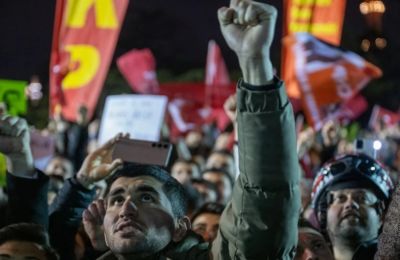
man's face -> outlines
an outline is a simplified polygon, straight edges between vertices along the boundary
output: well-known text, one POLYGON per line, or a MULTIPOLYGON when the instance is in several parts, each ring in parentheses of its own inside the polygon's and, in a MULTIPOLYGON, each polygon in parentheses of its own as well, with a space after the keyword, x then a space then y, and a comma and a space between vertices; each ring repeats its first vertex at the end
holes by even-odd
POLYGON ((0 259, 24 260, 47 260, 46 254, 42 247, 37 244, 32 242, 18 241, 8 241, 0 245, 0 259))
POLYGON ((334 260, 332 253, 327 243, 323 237, 321 233, 311 228, 305 227, 299 229, 298 237, 299 235, 298 245, 296 253, 295 260, 323 259, 324 260, 334 260))
POLYGON ((192 166, 188 163, 182 162, 178 162, 174 164, 171 170, 171 175, 176 179, 182 184, 184 184, 189 183, 192 175, 192 166))
POLYGON ((209 169, 211 168, 222 169, 226 171, 233 177, 234 169, 234 163, 233 158, 228 155, 219 153, 212 153, 208 158, 206 164, 206 168, 209 169))
POLYGON ((379 201, 374 193, 366 189, 344 189, 342 190, 332 191, 331 194, 332 201, 328 209, 327 218, 327 222, 328 232, 333 242, 332 238, 356 241, 367 241, 376 238, 378 234, 378 231, 381 225, 381 219, 376 210, 376 205, 379 201))
POLYGON ((217 202, 218 196, 217 191, 214 189, 209 188, 205 183, 193 183, 192 186, 197 190, 204 202, 217 202))
POLYGON ((150 176, 141 176, 137 177, 119 177, 111 186, 107 201, 107 208, 104 221, 105 240, 108 246, 115 254, 130 254, 151 255, 163 249, 171 240, 174 234, 175 226, 171 204, 162 188, 162 183, 150 176))
POLYGON ((208 242, 212 242, 215 238, 216 237, 219 226, 220 215, 211 213, 203 213, 199 215, 193 220, 192 227, 193 231, 198 234, 202 236, 204 240, 208 242))
POLYGON ((232 192, 232 188, 229 179, 224 173, 218 172, 207 172, 203 174, 203 179, 204 179, 216 185, 219 195, 219 202, 225 204, 227 203, 230 197, 232 192))
POLYGON ((65 179, 72 177, 73 173, 72 171, 72 167, 67 160, 64 159, 59 157, 55 157, 57 158, 52 159, 46 168, 45 172, 46 172, 47 175, 54 175, 62 177, 65 179))

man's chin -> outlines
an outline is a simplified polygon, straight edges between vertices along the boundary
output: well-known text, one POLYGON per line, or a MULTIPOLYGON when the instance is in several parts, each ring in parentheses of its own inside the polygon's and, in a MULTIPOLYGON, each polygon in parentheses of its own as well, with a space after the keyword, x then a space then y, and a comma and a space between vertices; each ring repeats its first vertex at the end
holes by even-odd
POLYGON ((355 216, 350 216, 348 217, 347 217, 341 221, 341 225, 344 226, 356 226, 360 225, 360 218, 355 216))
POLYGON ((343 237, 345 237, 349 239, 356 240, 362 238, 365 232, 365 230, 360 224, 342 223, 345 225, 341 225, 339 233, 343 237))
POLYGON ((114 245, 112 248, 110 248, 114 253, 119 254, 136 254, 143 251, 143 250, 145 246, 143 243, 143 239, 142 241, 139 241, 135 239, 121 239, 121 241, 119 241, 118 245, 114 245))

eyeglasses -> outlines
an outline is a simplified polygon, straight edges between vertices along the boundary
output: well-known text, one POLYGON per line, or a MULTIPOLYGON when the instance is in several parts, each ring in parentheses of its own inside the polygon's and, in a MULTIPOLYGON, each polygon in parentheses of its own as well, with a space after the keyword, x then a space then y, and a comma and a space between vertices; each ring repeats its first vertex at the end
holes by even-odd
POLYGON ((337 205, 346 203, 349 199, 350 199, 359 205, 371 206, 375 205, 378 201, 378 199, 373 193, 366 190, 360 189, 356 189, 354 190, 348 190, 332 191, 330 195, 331 195, 330 204, 337 204, 337 205))

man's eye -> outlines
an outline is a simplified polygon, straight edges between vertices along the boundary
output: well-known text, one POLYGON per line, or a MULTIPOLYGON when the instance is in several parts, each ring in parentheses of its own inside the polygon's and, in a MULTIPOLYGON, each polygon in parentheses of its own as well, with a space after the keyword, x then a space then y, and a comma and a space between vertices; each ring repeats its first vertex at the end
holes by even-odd
POLYGON ((319 250, 323 248, 323 243, 321 242, 317 242, 313 244, 313 249, 315 250, 319 250))
POLYGON ((149 194, 145 193, 143 195, 142 193, 140 198, 141 202, 148 203, 154 202, 155 201, 153 197, 149 194))
POLYGON ((334 197, 334 201, 341 203, 342 203, 346 202, 347 198, 347 196, 342 194, 340 194, 334 197))
POLYGON ((204 226, 197 226, 193 228, 193 231, 196 233, 201 234, 205 233, 206 229, 204 226))
POLYGON ((118 205, 123 204, 124 200, 125 199, 121 196, 116 196, 118 197, 114 197, 111 201, 111 204, 114 205, 118 205))

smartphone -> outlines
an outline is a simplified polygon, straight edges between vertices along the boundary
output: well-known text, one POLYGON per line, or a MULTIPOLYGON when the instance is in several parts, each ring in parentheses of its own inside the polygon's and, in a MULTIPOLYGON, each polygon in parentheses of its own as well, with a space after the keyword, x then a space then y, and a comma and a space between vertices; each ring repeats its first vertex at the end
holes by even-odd
POLYGON ((112 155, 113 159, 119 158, 126 162, 131 162, 141 164, 153 165, 157 165, 163 167, 168 168, 171 158, 173 149, 173 145, 169 143, 161 142, 154 142, 124 138, 121 138, 115 145, 112 155))
POLYGON ((367 155, 375 159, 377 159, 377 158, 379 154, 378 154, 382 148, 383 144, 383 142, 379 140, 367 139, 356 139, 354 145, 355 143, 355 151, 358 153, 362 153, 367 155))

